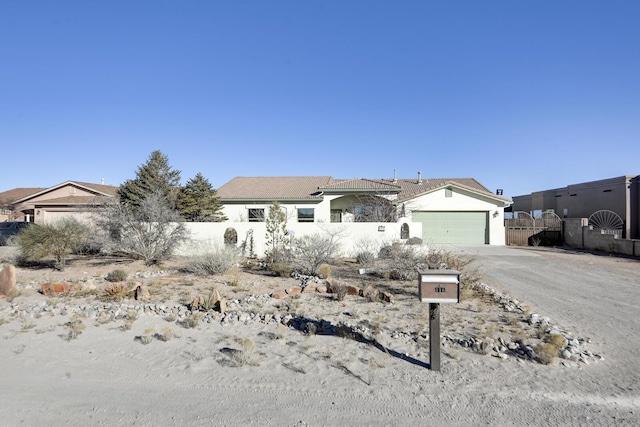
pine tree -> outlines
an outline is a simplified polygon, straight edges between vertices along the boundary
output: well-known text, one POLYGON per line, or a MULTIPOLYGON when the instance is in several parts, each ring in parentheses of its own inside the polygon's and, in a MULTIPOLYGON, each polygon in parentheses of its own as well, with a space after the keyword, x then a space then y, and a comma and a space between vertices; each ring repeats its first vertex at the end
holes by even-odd
POLYGON ((180 180, 180 171, 172 169, 169 164, 168 157, 158 150, 151 153, 146 163, 138 167, 135 179, 125 181, 119 188, 117 192, 120 199, 121 204, 134 209, 139 207, 144 200, 149 196, 153 194, 159 194, 166 198, 170 206, 175 206, 179 188, 180 180))
POLYGON ((216 191, 205 177, 201 173, 197 173, 195 177, 189 180, 180 190, 177 201, 177 206, 182 216, 186 221, 193 222, 221 222, 228 219, 222 212, 222 204, 216 194, 216 191))

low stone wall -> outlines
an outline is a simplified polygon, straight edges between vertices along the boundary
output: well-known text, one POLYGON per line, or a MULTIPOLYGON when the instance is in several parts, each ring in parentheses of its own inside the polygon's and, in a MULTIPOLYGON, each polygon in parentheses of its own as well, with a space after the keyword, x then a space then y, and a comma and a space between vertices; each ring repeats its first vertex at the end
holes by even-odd
POLYGON ((634 239, 624 239, 612 234, 603 234, 598 230, 592 230, 587 226, 583 226, 586 220, 578 218, 563 219, 564 235, 564 240, 567 245, 576 248, 599 251, 634 256, 640 256, 640 240, 634 239))

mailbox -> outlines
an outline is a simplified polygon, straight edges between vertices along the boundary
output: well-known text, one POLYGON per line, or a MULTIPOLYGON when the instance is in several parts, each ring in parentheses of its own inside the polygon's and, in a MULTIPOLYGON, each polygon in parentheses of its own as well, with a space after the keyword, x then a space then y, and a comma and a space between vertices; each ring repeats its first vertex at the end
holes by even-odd
POLYGON ((460 272, 455 270, 432 269, 434 270, 418 270, 419 278, 418 286, 419 288, 419 297, 422 303, 460 303, 460 272))

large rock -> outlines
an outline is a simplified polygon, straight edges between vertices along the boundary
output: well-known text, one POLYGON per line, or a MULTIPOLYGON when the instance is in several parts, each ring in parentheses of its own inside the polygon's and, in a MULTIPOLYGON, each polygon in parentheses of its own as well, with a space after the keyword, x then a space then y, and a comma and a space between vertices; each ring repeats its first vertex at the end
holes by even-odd
POLYGON ((16 289, 16 285, 15 266, 9 265, 3 268, 0 272, 0 295, 8 296, 13 293, 16 289))
POLYGON ((68 293, 70 289, 70 285, 65 283, 46 283, 41 285, 41 291, 43 295, 50 296, 59 295, 68 293))
POLYGON ((142 301, 149 301, 150 299, 150 293, 147 286, 146 285, 141 283, 137 283, 137 286, 135 287, 134 294, 135 300, 142 301))

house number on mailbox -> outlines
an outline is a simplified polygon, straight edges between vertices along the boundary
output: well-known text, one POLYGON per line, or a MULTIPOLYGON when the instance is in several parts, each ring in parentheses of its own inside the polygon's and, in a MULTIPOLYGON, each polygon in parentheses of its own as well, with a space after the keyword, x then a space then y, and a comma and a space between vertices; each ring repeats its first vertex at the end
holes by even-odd
POLYGON ((436 293, 442 293, 446 292, 446 288, 442 287, 436 287, 435 290, 436 293))

